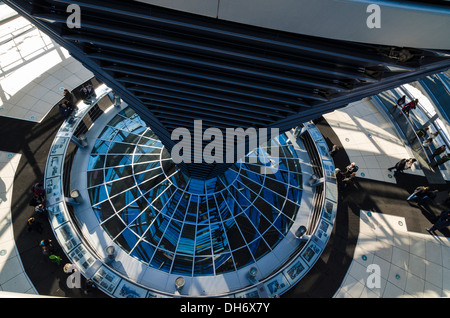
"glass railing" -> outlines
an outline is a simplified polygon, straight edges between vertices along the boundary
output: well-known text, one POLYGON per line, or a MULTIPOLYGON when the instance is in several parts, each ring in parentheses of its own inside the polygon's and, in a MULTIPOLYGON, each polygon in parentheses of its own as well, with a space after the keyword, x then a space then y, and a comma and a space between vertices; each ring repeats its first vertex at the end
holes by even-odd
POLYGON ((424 148, 422 144, 423 142, 416 132, 418 129, 411 121, 405 113, 401 109, 401 107, 398 107, 396 102, 401 96, 397 95, 397 93, 393 91, 385 91, 373 97, 376 102, 381 106, 382 106, 386 113, 391 116, 391 119, 399 130, 402 132, 404 139, 404 143, 410 147, 413 151, 416 158, 420 157, 422 161, 427 163, 431 160, 427 152, 424 148))

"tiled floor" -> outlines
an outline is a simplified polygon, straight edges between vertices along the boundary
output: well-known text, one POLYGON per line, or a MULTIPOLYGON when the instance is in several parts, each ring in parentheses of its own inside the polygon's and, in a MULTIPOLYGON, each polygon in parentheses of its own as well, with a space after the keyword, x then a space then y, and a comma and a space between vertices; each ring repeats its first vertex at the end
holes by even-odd
MULTIPOLYGON (((71 90, 94 76, 93 74, 72 57, 67 51, 59 46, 48 37, 30 24, 23 17, 19 17, 0 26, 0 39, 9 41, 0 41, 0 67, 0 115, 36 122, 40 122, 54 105, 61 101, 63 87, 71 90)), ((3 11, 6 5, 1 5, 3 11)))
POLYGON ((360 211, 360 232, 352 263, 339 291, 336 293, 335 297, 354 298, 368 298, 379 297, 386 298, 409 297, 425 298, 450 297, 450 239, 445 237, 408 232, 404 218, 366 211, 360 211), (380 270, 376 272, 369 267, 374 263, 380 270), (378 286, 374 275, 380 274, 378 286))
POLYGON ((0 206, 0 291, 5 291, 10 292, 36 294, 36 290, 23 270, 21 261, 17 253, 15 244, 11 219, 11 201, 13 190, 13 186, 14 176, 20 159, 20 155, 0 151, 0 197, 1 201, 0 206))
MULTIPOLYGON (((368 98, 351 104, 346 107, 325 115, 324 117, 337 135, 349 157, 350 161, 355 162, 359 167, 358 176, 385 182, 396 183, 392 173, 386 169, 394 166, 400 159, 413 157, 410 149, 406 147, 390 124, 370 101, 368 98)), ((418 165, 414 165, 411 169, 404 172, 420 175, 424 174, 418 165)))

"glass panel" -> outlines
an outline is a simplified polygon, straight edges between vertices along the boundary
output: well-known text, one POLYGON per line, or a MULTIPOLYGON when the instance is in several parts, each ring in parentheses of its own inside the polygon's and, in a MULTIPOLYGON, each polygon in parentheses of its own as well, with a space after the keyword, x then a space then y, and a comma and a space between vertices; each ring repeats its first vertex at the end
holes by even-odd
POLYGON ((273 248, 279 241, 282 237, 280 233, 278 231, 274 226, 271 226, 263 235, 264 239, 267 243, 267 244, 273 248))
POLYGON ((250 244, 249 243, 249 248, 252 253, 255 260, 257 260, 261 258, 271 251, 270 247, 268 246, 262 238, 258 238, 250 244))
POLYGON ((177 190, 174 194, 171 199, 164 207, 161 211, 161 213, 165 214, 168 217, 172 217, 175 212, 179 202, 182 196, 182 192, 181 190, 177 190))
POLYGON ((150 263, 149 262, 153 255, 156 249, 155 247, 147 242, 143 241, 140 241, 136 246, 130 254, 132 256, 137 258, 137 259, 141 260, 146 263, 150 263))
POLYGON ((88 189, 89 196, 91 204, 96 204, 105 200, 108 198, 104 185, 102 185, 88 189))
POLYGON ((171 272, 173 274, 190 275, 188 276, 192 275, 193 267, 193 257, 181 255, 176 254, 175 258, 171 272))
POLYGON ((182 223, 172 220, 169 225, 165 232, 163 237, 161 239, 160 248, 173 252, 177 249, 176 248, 180 234, 181 230, 182 223))
POLYGON ((89 159, 88 166, 87 170, 92 170, 102 168, 104 167, 105 157, 107 156, 103 155, 91 155, 89 159))
MULTIPOLYGON (((135 220, 138 215, 142 212, 140 208, 134 207, 130 205, 130 206, 124 208, 118 212, 118 214, 122 219, 125 223, 125 224, 129 224, 135 220)), ((118 210, 117 207, 117 205, 113 205, 117 208, 115 209, 118 210)), ((127 194, 128 196, 128 191, 127 194)))
POLYGON ((102 132, 99 137, 99 139, 106 140, 111 140, 115 135, 118 131, 116 128, 110 126, 106 126, 102 132))
POLYGON ((103 176, 104 171, 102 170, 94 170, 92 171, 88 171, 87 174, 87 184, 88 188, 98 185, 104 182, 104 174, 103 176))
POLYGON ((115 214, 115 212, 109 201, 105 201, 101 203, 94 206, 93 205, 93 210, 96 216, 100 223, 115 214))
POLYGON ((199 197, 195 195, 191 195, 188 203, 188 205, 189 203, 187 212, 185 216, 185 222, 192 222, 192 223, 196 222, 197 218, 198 210, 198 203, 199 197))
POLYGON ((139 141, 140 137, 141 136, 137 135, 124 131, 118 131, 118 132, 113 139, 113 141, 118 142, 128 143, 131 144, 135 144, 139 141))
POLYGON ((253 241, 257 236, 258 238, 259 234, 248 219, 247 218, 247 217, 241 214, 235 218, 243 237, 244 237, 245 241, 248 242, 253 241))
POLYGON ((135 146, 133 145, 117 142, 113 142, 115 143, 111 143, 109 151, 109 153, 114 154, 126 154, 133 153, 135 148, 135 146))
POLYGON ((130 166, 121 166, 119 167, 112 167, 107 170, 106 171, 105 182, 107 182, 122 178, 124 178, 131 175, 132 167, 130 166))
POLYGON ((129 118, 136 114, 134 110, 132 108, 128 107, 125 108, 119 112, 120 115, 126 118, 129 118))
POLYGON ((211 244, 211 234, 209 225, 198 225, 196 230, 195 249, 195 255, 212 255, 211 244))
POLYGON ((150 208, 145 211, 141 213, 133 220, 129 223, 129 228, 134 231, 137 235, 141 237, 146 231, 149 226, 154 219, 157 213, 150 208))
POLYGON ((109 196, 112 197, 126 190, 131 188, 135 185, 134 178, 132 177, 128 177, 108 183, 106 186, 109 192, 109 196))
POLYGON ((211 227, 211 234, 212 242, 213 254, 216 254, 229 251, 229 247, 228 240, 225 230, 222 223, 214 223, 216 224, 211 224, 210 229, 211 227))
POLYGON ((214 273, 214 265, 212 257, 195 257, 194 260, 194 276, 213 275, 214 273))
POLYGON ((183 221, 186 213, 187 205, 189 202, 189 198, 190 198, 189 194, 185 193, 183 193, 180 198, 179 202, 175 210, 174 211, 173 218, 180 221, 183 221))
MULTIPOLYGON (((164 217, 160 214, 153 220, 152 220, 151 224, 148 230, 143 238, 154 245, 158 245, 166 229, 169 224, 169 219, 164 217)), ((145 221, 144 219, 143 222, 145 221)))
POLYGON ((102 225, 111 237, 115 237, 121 233, 124 229, 125 228, 125 224, 123 222, 120 218, 116 216, 112 216, 112 217, 105 221, 102 225))
POLYGON ((126 228, 116 239, 115 242, 122 248, 127 252, 130 252, 133 247, 135 246, 139 239, 130 229, 126 228))
POLYGON ((157 249, 153 256, 153 257, 150 263, 150 266, 166 272, 169 272, 174 257, 173 253, 168 252, 164 250, 158 249, 157 249))
POLYGON ((254 261, 251 254, 246 246, 245 246, 241 248, 232 252, 232 253, 236 268, 240 268, 248 265, 254 262, 254 261))
POLYGON ((224 223, 225 230, 231 250, 237 249, 241 247, 241 246, 245 244, 245 242, 241 234, 237 225, 236 224, 234 219, 230 219, 225 222, 224 223))
POLYGON ((92 149, 92 154, 106 154, 108 151, 109 147, 111 143, 109 141, 97 140, 94 144, 93 151, 92 149))
POLYGON ((108 154, 107 159, 106 157, 105 167, 113 167, 117 166, 130 165, 132 162, 132 156, 130 155, 124 155, 120 154, 112 155, 108 154))
POLYGON ((216 269, 216 275, 225 273, 230 272, 235 270, 234 262, 231 253, 227 253, 223 254, 215 255, 214 262, 216 269))
POLYGON ((185 223, 183 227, 179 241, 177 247, 177 253, 192 255, 194 254, 194 245, 196 225, 185 223))

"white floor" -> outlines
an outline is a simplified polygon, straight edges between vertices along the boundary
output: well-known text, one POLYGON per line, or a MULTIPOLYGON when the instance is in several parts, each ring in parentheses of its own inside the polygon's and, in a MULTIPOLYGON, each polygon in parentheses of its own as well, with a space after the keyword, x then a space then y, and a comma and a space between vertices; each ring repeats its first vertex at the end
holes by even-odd
MULTIPOLYGON (((20 17, 0 25, 0 43, 4 42, 0 47, 0 116, 4 116, 36 122, 40 122, 45 116, 62 98, 64 88, 71 90, 94 76, 93 74, 68 54, 66 49, 60 47, 47 36, 29 23, 25 18, 20 17), (21 33, 28 30, 25 34, 21 33)), ((11 10, 3 3, 0 10, 4 11, 11 10)))
MULTIPOLYGON (((332 112, 323 116, 334 130, 345 150, 351 162, 355 162, 359 167, 358 176, 370 179, 392 183, 397 183, 392 173, 386 169, 394 166, 398 161, 404 158, 410 158, 413 156, 411 150, 404 144, 390 124, 380 113, 367 97, 366 99, 350 104, 346 107, 332 112)), ((414 165, 410 170, 406 170, 405 173, 424 175, 419 165, 414 165)), ((338 167, 342 169, 346 167, 338 167)))
POLYGON ((0 291, 5 291, 19 293, 38 294, 23 269, 22 264, 15 245, 13 229, 11 219, 11 201, 12 197, 14 176, 21 157, 19 154, 14 154, 0 151, 0 197, 1 201, 0 206, 0 291))
POLYGON ((450 239, 438 236, 408 232, 405 220, 401 217, 386 215, 374 212, 361 211, 360 216, 360 232, 352 263, 339 291, 335 294, 335 298, 393 298, 404 297, 429 298, 450 297, 450 239), (375 272, 370 266, 372 263, 379 267, 379 271, 375 272), (380 274, 379 285, 373 275, 380 274))

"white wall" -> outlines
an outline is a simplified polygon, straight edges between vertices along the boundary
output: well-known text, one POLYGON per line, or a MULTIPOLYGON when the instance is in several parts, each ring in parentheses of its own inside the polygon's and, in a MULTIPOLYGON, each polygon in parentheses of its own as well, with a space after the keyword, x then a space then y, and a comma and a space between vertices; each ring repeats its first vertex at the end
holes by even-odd
POLYGON ((138 1, 174 9, 221 19, 296 33, 343 40, 399 46, 422 48, 450 49, 450 9, 430 9, 414 3, 398 3, 394 1, 338 0, 138 0, 138 1), (374 2, 380 6, 381 12, 381 28, 368 28, 366 22, 370 14, 366 11, 368 5, 374 2))

